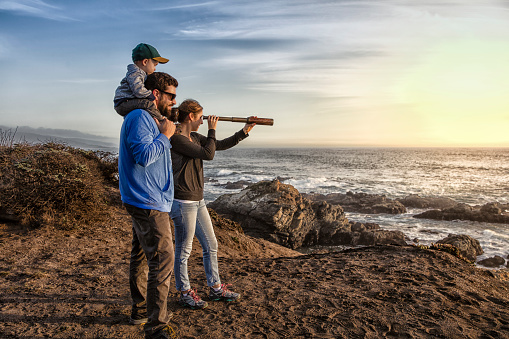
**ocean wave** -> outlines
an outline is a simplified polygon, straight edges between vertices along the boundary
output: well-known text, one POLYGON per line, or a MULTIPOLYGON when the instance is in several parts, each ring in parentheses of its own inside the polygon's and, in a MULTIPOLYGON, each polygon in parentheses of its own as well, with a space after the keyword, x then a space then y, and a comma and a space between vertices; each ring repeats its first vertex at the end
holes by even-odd
POLYGON ((491 239, 498 239, 506 241, 509 241, 509 232, 506 234, 492 230, 493 229, 486 229, 482 231, 483 237, 485 237, 491 239))
POLYGON ((216 172, 214 176, 222 177, 234 175, 232 174, 236 173, 230 170, 222 169, 221 169, 220 170, 216 172))
POLYGON ((301 191, 307 191, 310 189, 314 189, 318 188, 324 184, 327 184, 327 186, 331 186, 331 182, 328 178, 322 177, 315 178, 311 177, 309 178, 305 178, 299 179, 291 178, 289 179, 284 181, 285 184, 289 184, 293 186, 298 190, 301 191))

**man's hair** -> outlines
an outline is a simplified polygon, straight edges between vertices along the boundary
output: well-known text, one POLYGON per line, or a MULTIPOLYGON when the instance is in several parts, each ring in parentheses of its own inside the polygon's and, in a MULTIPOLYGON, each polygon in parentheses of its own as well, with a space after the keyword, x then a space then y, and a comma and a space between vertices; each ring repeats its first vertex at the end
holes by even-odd
POLYGON ((156 89, 160 91, 164 91, 167 86, 171 86, 178 87, 178 81, 170 75, 166 73, 162 72, 155 72, 149 75, 145 81, 145 86, 148 90, 152 90, 156 89))
POLYGON ((187 99, 182 102, 178 108, 178 121, 182 123, 183 122, 184 122, 186 118, 189 114, 193 114, 195 117, 201 110, 202 112, 203 108, 199 103, 197 100, 191 99, 187 99))

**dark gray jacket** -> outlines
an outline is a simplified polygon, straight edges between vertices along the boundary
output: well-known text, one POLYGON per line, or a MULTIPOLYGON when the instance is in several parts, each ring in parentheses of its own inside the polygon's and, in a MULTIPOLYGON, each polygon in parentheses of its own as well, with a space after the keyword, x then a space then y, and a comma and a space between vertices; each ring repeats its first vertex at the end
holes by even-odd
POLYGON ((203 166, 203 160, 213 160, 216 150, 223 150, 228 149, 236 145, 248 136, 243 130, 237 131, 234 135, 222 140, 217 141, 215 138, 215 130, 209 129, 207 137, 193 131, 190 136, 192 141, 185 136, 176 134, 171 137, 171 152, 175 190, 174 199, 197 201, 203 200, 204 183, 203 166))

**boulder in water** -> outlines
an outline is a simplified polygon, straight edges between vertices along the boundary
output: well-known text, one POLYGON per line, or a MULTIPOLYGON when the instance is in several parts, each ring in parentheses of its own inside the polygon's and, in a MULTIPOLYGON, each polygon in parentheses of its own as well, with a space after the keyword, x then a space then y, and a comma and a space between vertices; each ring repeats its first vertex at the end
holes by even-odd
POLYGON ((505 212, 505 206, 498 203, 489 203, 482 206, 472 206, 465 204, 458 204, 453 207, 440 210, 430 210, 413 216, 416 218, 440 220, 468 220, 482 222, 502 223, 509 224, 509 213, 505 212))
POLYGON ((494 268, 502 265, 505 263, 505 259, 500 256, 495 256, 493 257, 484 259, 479 261, 478 264, 479 264, 486 267, 494 268))
POLYGON ((449 198, 443 197, 421 197, 415 194, 413 194, 401 199, 396 199, 401 203, 408 208, 418 208, 425 209, 429 208, 436 209, 442 209, 454 207, 458 203, 454 200, 449 198))
POLYGON ((449 234, 448 237, 438 241, 437 243, 444 244, 449 244, 459 249, 461 255, 472 262, 475 262, 477 256, 483 254, 484 252, 480 245, 479 241, 467 235, 459 235, 449 234))
POLYGON ((218 186, 222 186, 226 189, 241 189, 252 184, 252 182, 244 180, 238 180, 240 181, 232 182, 228 181, 226 184, 222 185, 218 185, 218 186))

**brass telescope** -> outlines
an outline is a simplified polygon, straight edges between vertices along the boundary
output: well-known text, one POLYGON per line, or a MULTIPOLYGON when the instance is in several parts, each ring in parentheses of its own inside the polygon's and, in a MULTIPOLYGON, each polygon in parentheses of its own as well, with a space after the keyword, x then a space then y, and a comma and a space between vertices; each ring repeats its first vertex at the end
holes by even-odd
MULTIPOLYGON (((250 117, 246 118, 234 117, 226 117, 218 116, 218 120, 221 121, 226 121, 235 122, 246 123, 250 124, 255 123, 258 125, 262 125, 273 126, 274 122, 274 120, 273 119, 265 118, 260 118, 250 117)), ((207 116, 203 116, 203 119, 205 120, 209 117, 207 116)))

